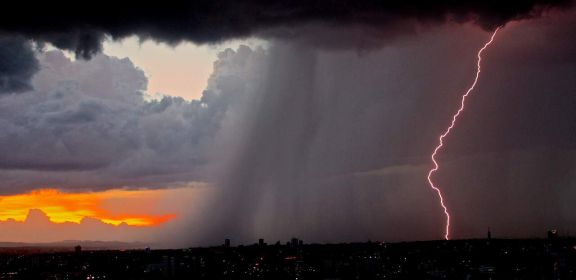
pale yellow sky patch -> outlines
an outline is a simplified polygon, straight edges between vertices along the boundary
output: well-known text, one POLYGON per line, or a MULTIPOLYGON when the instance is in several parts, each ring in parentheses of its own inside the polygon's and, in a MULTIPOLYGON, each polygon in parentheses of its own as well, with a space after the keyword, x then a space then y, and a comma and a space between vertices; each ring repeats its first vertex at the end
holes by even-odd
POLYGON ((189 100, 200 98, 213 69, 213 64, 217 58, 217 54, 227 48, 237 49, 239 45, 244 44, 253 47, 265 44, 263 41, 255 39, 229 41, 215 45, 196 45, 192 43, 185 42, 173 47, 168 45, 151 41, 140 42, 135 36, 119 41, 105 41, 104 46, 104 54, 121 58, 128 57, 134 64, 145 72, 149 80, 147 92, 150 96, 163 95, 179 96, 189 100))

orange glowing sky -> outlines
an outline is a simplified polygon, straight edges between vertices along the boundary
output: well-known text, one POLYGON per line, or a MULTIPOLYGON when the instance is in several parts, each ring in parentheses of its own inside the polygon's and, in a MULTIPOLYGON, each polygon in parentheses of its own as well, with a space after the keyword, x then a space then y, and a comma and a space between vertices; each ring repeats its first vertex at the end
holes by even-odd
POLYGON ((42 189, 23 194, 0 196, 0 221, 14 220, 19 221, 25 221, 30 209, 38 209, 44 212, 53 223, 63 223, 67 222, 80 223, 83 218, 94 218, 108 224, 119 225, 123 223, 133 226, 156 226, 173 219, 176 215, 172 213, 160 213, 155 207, 161 190, 112 190, 100 192, 74 193, 67 193, 52 189, 42 189))

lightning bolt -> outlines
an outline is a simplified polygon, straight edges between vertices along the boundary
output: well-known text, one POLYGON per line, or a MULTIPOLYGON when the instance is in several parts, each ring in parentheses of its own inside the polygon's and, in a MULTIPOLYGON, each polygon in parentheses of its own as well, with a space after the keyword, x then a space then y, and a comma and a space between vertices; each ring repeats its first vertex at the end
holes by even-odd
POLYGON ((444 236, 446 240, 450 240, 450 215, 442 194, 442 191, 436 186, 432 180, 432 175, 439 169, 439 165, 436 160, 436 156, 439 151, 443 146, 443 142, 444 138, 448 136, 451 131, 454 127, 457 120, 460 114, 464 111, 466 98, 474 89, 478 81, 481 70, 482 53, 484 52, 493 41, 500 27, 497 27, 491 36, 489 41, 485 43, 483 47, 478 51, 477 56, 477 69, 476 73, 475 78, 472 84, 468 89, 462 96, 460 106, 456 113, 453 115, 452 120, 448 128, 442 133, 438 139, 439 141, 431 156, 431 159, 434 165, 434 167, 428 172, 427 179, 429 184, 432 189, 436 191, 440 200, 440 204, 444 211, 446 217, 445 234, 444 236))

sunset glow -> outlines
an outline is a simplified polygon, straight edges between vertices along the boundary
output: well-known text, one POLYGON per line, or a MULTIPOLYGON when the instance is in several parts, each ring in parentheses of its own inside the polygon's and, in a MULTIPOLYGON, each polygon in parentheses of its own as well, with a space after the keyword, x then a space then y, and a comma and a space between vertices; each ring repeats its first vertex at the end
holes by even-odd
POLYGON ((157 226, 172 219, 177 215, 169 213, 153 213, 156 197, 161 190, 114 190, 99 192, 75 193, 67 193, 54 189, 42 189, 23 194, 0 196, 0 221, 12 220, 22 222, 26 220, 30 209, 38 209, 45 213, 53 223, 63 223, 68 222, 79 223, 85 218, 93 218, 108 224, 119 225, 123 223, 133 226, 157 226), (138 209, 136 213, 133 209, 138 209))

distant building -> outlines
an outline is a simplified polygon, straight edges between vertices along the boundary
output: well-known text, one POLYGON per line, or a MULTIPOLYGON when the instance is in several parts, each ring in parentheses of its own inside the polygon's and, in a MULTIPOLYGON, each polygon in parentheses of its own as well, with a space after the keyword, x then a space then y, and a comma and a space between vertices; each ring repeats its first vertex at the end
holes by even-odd
POLYGON ((82 247, 79 245, 78 245, 74 247, 74 250, 76 254, 80 254, 82 251, 82 247))
POLYGON ((262 247, 266 246, 266 243, 264 243, 264 239, 260 238, 262 239, 259 239, 258 244, 261 248, 262 247))
POLYGON ((224 247, 226 248, 230 248, 230 239, 225 239, 224 243, 224 247))
POLYGON ((294 248, 298 246, 299 242, 298 238, 292 238, 291 241, 291 246, 294 247, 294 248))

